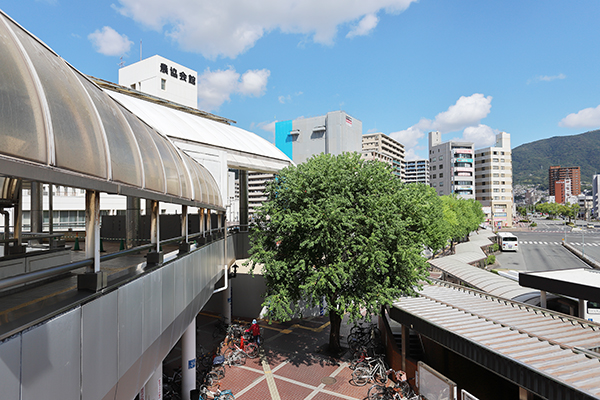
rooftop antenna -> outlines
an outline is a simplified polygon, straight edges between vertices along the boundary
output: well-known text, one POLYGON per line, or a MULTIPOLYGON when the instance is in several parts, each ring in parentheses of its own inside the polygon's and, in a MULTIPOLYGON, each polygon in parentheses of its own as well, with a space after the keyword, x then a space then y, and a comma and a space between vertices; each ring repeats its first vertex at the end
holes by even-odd
POLYGON ((142 61, 142 40, 140 40, 140 61, 142 61))
POLYGON ((122 68, 124 65, 123 56, 120 57, 120 62, 118 64, 119 68, 122 68))

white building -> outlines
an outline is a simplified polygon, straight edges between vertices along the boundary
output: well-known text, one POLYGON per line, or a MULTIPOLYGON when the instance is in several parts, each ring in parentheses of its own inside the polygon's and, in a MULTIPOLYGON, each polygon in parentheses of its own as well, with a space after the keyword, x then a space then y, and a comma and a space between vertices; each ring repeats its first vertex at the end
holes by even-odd
POLYGON ((512 160, 510 142, 510 134, 501 131, 496 137, 496 146, 475 150, 475 174, 476 198, 482 205, 483 209, 486 214, 486 221, 496 227, 501 226, 512 227, 513 219, 512 160))
POLYGON ((197 72, 160 56, 156 55, 119 69, 119 76, 118 83, 123 86, 170 101, 190 107, 197 108, 198 105, 197 72))
POLYGON ((429 160, 424 159, 422 160, 412 160, 406 162, 405 179, 405 183, 422 183, 428 185, 430 184, 429 178, 430 174, 429 160))
POLYGON ((430 176, 430 185, 436 189, 438 195, 448 195, 454 193, 462 198, 475 199, 474 165, 473 158, 474 151, 472 142, 467 142, 451 141, 442 143, 441 136, 441 132, 429 132, 429 154, 430 176))
POLYGON ((394 174, 403 181, 405 181, 405 152, 404 147, 401 143, 382 133, 372 133, 362 135, 362 151, 361 158, 364 160, 375 160, 387 163, 391 166, 394 174))

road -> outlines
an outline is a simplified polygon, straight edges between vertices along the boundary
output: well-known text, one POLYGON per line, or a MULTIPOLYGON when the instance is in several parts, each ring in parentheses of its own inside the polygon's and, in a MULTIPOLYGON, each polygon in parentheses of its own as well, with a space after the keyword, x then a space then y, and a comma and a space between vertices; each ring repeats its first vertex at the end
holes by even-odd
POLYGON ((561 245, 566 236, 566 242, 578 249, 583 250, 585 255, 594 259, 600 261, 600 228, 588 229, 583 222, 579 220, 576 228, 565 227, 564 221, 550 221, 541 219, 535 222, 539 225, 534 231, 514 232, 519 238, 519 251, 515 253, 511 252, 504 252, 496 257, 497 261, 501 268, 532 272, 533 271, 554 270, 586 267, 587 265, 561 245))

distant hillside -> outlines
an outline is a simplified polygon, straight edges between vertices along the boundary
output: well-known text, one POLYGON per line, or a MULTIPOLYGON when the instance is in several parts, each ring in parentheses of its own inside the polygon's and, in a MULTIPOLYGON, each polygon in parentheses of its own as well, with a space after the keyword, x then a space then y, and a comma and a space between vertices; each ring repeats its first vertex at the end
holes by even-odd
POLYGON ((548 170, 550 166, 559 165, 563 167, 573 167, 580 166, 582 185, 590 185, 593 175, 600 172, 600 129, 576 135, 554 137, 521 145, 512 150, 513 176, 513 184, 541 184, 547 187, 548 181, 548 170))

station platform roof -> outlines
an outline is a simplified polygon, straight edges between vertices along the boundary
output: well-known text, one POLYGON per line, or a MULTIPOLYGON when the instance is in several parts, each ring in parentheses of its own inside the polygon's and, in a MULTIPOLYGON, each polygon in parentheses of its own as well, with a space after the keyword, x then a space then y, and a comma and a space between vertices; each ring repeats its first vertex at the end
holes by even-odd
POLYGON ((595 323, 458 286, 440 282, 425 286, 416 297, 403 297, 397 300, 390 309, 390 316, 393 320, 406 325, 455 352, 544 398, 551 399, 600 399, 600 352, 600 325, 595 323))

